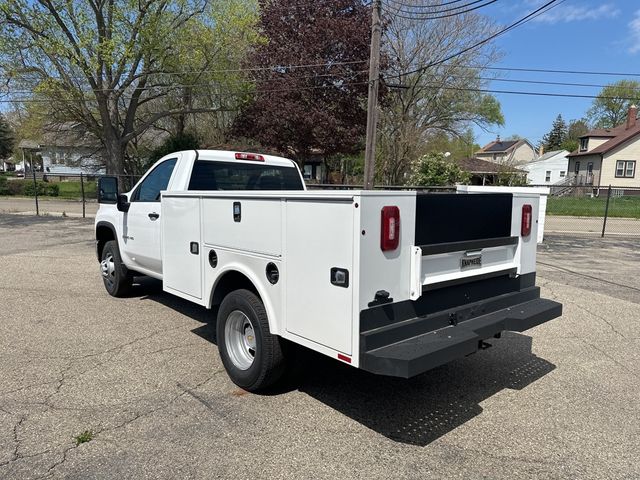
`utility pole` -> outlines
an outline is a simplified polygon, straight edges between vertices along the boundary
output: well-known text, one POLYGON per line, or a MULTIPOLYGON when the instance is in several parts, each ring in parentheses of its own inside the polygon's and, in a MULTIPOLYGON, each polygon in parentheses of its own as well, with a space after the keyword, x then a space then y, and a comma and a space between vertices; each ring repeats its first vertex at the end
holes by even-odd
POLYGON ((372 5, 372 26, 370 58, 368 97, 366 137, 364 177, 364 188, 368 190, 373 189, 375 172, 375 154, 376 138, 377 116, 377 107, 379 83, 380 52, 381 30, 381 0, 373 0, 372 5))

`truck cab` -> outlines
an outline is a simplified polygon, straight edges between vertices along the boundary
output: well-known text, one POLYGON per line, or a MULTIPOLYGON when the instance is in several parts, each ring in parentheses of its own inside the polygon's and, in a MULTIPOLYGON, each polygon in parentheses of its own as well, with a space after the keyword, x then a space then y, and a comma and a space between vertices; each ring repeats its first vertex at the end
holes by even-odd
POLYGON ((206 150, 198 151, 193 150, 174 153, 166 156, 157 161, 131 190, 115 198, 112 193, 118 188, 113 180, 108 187, 112 195, 110 203, 102 202, 97 215, 97 254, 100 259, 106 241, 118 239, 121 260, 128 270, 162 280, 162 247, 161 224, 162 209, 161 192, 199 190, 236 190, 241 191, 264 190, 305 190, 305 185, 296 163, 291 160, 275 156, 250 153, 206 150))

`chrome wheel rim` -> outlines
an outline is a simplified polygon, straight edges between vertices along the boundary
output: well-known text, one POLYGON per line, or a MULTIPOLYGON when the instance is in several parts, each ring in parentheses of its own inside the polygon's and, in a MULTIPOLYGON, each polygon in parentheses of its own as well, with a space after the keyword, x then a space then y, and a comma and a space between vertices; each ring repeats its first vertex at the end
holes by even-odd
POLYGON ((256 350, 256 341, 254 329, 248 317, 242 311, 236 310, 229 314, 225 326, 225 343, 228 354, 234 366, 242 370, 246 370, 250 368, 255 358, 256 350))
POLYGON ((102 277, 108 288, 112 288, 116 281, 115 264, 114 259, 112 253, 108 252, 105 256, 105 258, 101 261, 100 265, 102 277))

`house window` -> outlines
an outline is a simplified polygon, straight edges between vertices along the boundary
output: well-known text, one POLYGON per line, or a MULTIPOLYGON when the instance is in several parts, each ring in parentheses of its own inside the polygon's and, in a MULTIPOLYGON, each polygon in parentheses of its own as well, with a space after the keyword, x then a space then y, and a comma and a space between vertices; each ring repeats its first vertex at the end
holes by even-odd
POLYGON ((593 162, 588 162, 587 166, 587 170, 589 174, 592 174, 593 172, 593 162))
POLYGON ((551 180, 551 171, 546 171, 545 178, 545 182, 550 182, 551 180))
POLYGON ((616 166, 615 177, 620 178, 634 178, 635 174, 635 167, 636 161, 628 161, 620 160, 616 162, 616 166))
POLYGON ((580 163, 581 162, 577 161, 575 163, 575 174, 577 175, 579 173, 580 167, 580 163))
POLYGON ((560 178, 565 178, 566 174, 566 171, 560 171, 560 178))
POLYGON ((581 138, 580 141, 580 152, 587 151, 588 147, 588 138, 581 138))

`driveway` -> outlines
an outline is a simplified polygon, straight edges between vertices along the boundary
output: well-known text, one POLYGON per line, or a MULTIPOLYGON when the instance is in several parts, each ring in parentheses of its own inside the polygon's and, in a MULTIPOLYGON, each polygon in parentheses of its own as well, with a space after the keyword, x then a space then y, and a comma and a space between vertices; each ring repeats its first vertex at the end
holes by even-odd
POLYGON ((640 283, 636 274, 640 259, 640 242, 604 240, 574 240, 551 236, 540 250, 539 282, 545 296, 564 302, 564 316, 522 334, 507 333, 493 347, 408 381, 371 375, 312 353, 302 359, 303 375, 268 395, 250 395, 230 383, 219 360, 210 312, 164 293, 157 281, 142 281, 129 299, 113 299, 103 290, 94 253, 91 220, 0 215, 0 479, 60 479, 363 478, 486 478, 497 479, 534 478, 639 479, 640 423, 640 353, 640 283))

